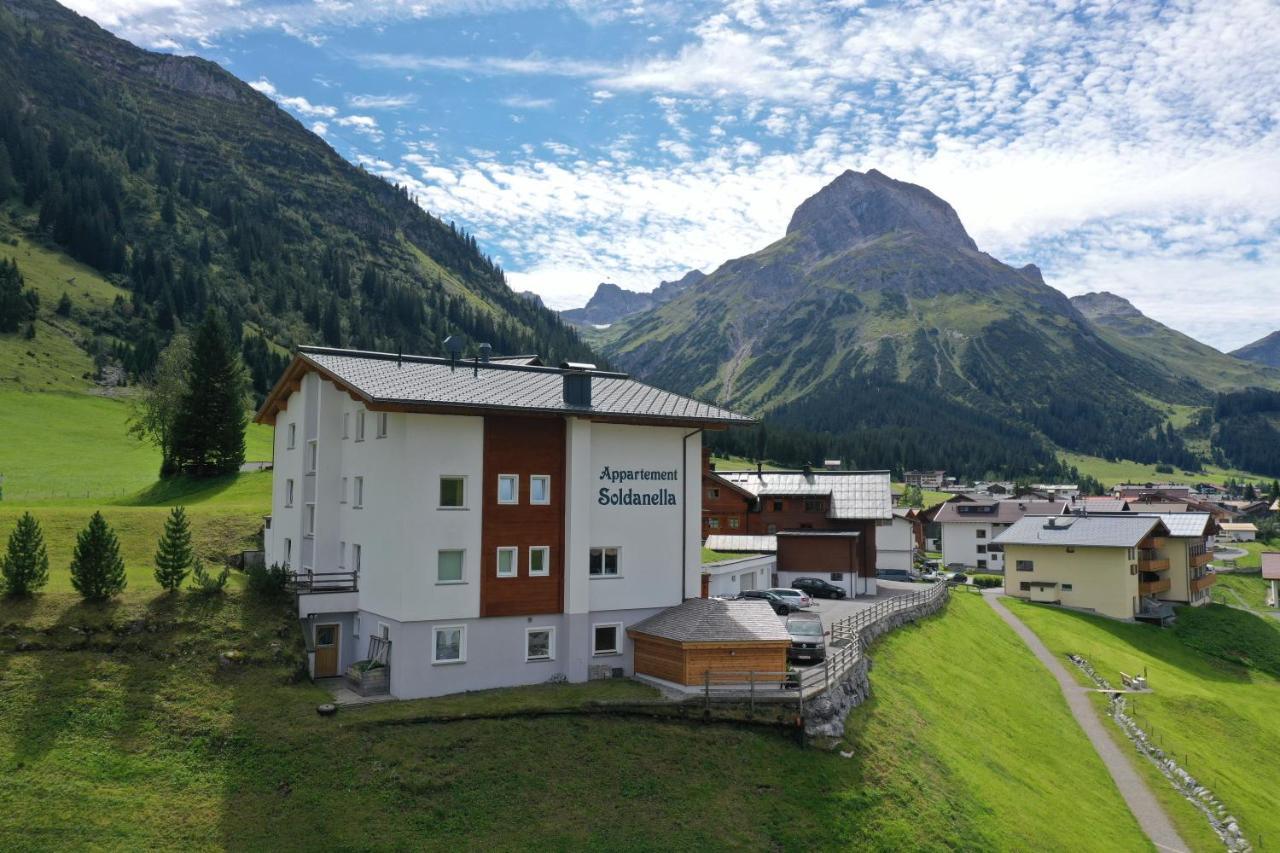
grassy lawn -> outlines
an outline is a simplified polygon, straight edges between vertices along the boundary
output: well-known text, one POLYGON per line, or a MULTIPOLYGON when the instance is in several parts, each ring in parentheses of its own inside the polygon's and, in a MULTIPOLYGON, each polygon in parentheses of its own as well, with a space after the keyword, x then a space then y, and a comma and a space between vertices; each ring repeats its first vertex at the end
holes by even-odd
POLYGON ((417 717, 575 708, 591 702, 648 700, 651 691, 630 681, 535 687, 381 705, 321 718, 313 710, 326 694, 294 679, 300 651, 299 629, 287 610, 236 594, 217 599, 134 595, 101 608, 78 605, 68 596, 42 596, 31 602, 0 602, 0 721, 0 848, 34 850, 97 848, 366 849, 776 849, 1078 849, 1079 826, 1089 826, 1090 849, 1136 850, 1147 846, 1048 678, 977 597, 958 596, 948 614, 902 630, 875 647, 875 700, 857 711, 845 747, 855 758, 800 747, 787 735, 764 729, 629 716, 552 716, 414 723, 417 717), (216 656, 229 648, 247 653, 245 664, 220 668, 216 656), (49 650, 14 652, 19 641, 38 642, 49 650), (937 654, 981 644, 984 655, 937 654))
MULTIPOLYGON (((931 507, 937 504, 942 503, 955 496, 951 493, 927 490, 922 489, 921 492, 925 509, 931 507)), ((906 488, 905 484, 899 483, 893 483, 891 486, 892 491, 895 498, 903 494, 906 488)))
POLYGON ((1108 488, 1122 482, 1142 483, 1155 482, 1193 484, 1203 482, 1220 483, 1232 477, 1241 482, 1251 481, 1264 486, 1273 479, 1231 469, 1226 469, 1207 464, 1203 473, 1189 474, 1177 468, 1172 474, 1156 472, 1154 465, 1122 460, 1114 462, 1097 457, 1083 455, 1064 451, 1060 454, 1068 464, 1074 466, 1083 474, 1092 475, 1108 488))
POLYGON ((1219 603, 1237 607, 1242 606, 1256 610, 1267 610, 1266 597, 1271 582, 1265 580, 1258 574, 1219 573, 1215 584, 1211 589, 1213 601, 1219 603))
POLYGON ((1280 551, 1280 543, 1270 542, 1250 541, 1252 542, 1237 542, 1223 543, 1226 547, 1244 549, 1248 555, 1235 560, 1235 567, 1239 569, 1261 570, 1261 554, 1265 551, 1280 551))
MULTIPOLYGON (((1175 632, 1006 599, 1011 607, 1056 654, 1073 652, 1085 655, 1112 684, 1120 684, 1120 672, 1148 672, 1153 692, 1137 700, 1141 724, 1219 796, 1237 818, 1250 841, 1259 848, 1261 840, 1280 838, 1280 817, 1269 782, 1275 778, 1274 759, 1280 752, 1280 681, 1265 672, 1221 659, 1218 654, 1235 655, 1261 662, 1275 660, 1280 648, 1280 630, 1260 617, 1215 606, 1198 612, 1175 632)), ((1171 790, 1146 761, 1137 761, 1186 839, 1195 844, 1216 842, 1202 817, 1171 790)))
POLYGON ((715 551, 704 546, 701 550, 701 562, 705 564, 725 560, 747 557, 760 556, 759 554, 745 554, 715 551))

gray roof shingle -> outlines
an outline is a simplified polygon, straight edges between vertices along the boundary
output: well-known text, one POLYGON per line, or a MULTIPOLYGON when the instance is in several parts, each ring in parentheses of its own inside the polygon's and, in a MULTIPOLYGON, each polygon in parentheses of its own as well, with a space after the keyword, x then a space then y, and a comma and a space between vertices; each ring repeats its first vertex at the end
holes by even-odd
POLYGON ((790 638, 781 619, 776 615, 768 602, 760 599, 726 600, 707 598, 694 598, 660 612, 631 626, 629 631, 681 642, 759 642, 766 641, 789 642, 790 638))
POLYGON ((1159 517, 1118 514, 1107 516, 1065 516, 1049 517, 1025 516, 992 540, 996 545, 1050 545, 1088 547, 1135 547, 1155 529, 1166 530, 1159 517), (1047 526, 1051 520, 1054 524, 1053 529, 1047 526))
POLYGON ((298 350, 298 357, 334 376, 374 402, 491 410, 519 410, 549 413, 576 413, 661 420, 685 423, 751 424, 753 419, 716 406, 653 387, 622 374, 599 371, 592 373, 592 405, 588 407, 569 405, 564 400, 563 369, 499 361, 478 364, 461 360, 455 364, 440 358, 303 347, 298 350))
POLYGON ((830 500, 827 517, 834 519, 891 519, 893 506, 889 471, 814 471, 810 472, 786 471, 717 471, 722 478, 758 496, 829 496, 830 500))
POLYGON ((1027 515, 1036 516, 1059 515, 1069 504, 1063 500, 1047 501, 1009 499, 996 501, 975 501, 969 502, 949 501, 940 507, 934 518, 935 523, 1012 523, 1027 515))

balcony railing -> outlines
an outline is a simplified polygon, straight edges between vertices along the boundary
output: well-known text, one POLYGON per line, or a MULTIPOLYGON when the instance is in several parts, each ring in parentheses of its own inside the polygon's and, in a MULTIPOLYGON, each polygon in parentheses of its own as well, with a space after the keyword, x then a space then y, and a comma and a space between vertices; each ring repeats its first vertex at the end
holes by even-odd
POLYGON ((1140 596, 1153 595, 1167 591, 1171 588, 1171 580, 1168 578, 1162 578, 1158 580, 1140 582, 1139 587, 1140 596))
POLYGON ((1200 592, 1210 587, 1216 583, 1217 574, 1213 573, 1207 573, 1199 578, 1193 578, 1190 582, 1190 587, 1193 592, 1200 592))
POLYGON ((325 572, 307 571, 294 573, 289 585, 296 594, 308 594, 355 592, 359 589, 357 583, 358 573, 353 571, 325 572))
POLYGON ((1202 546, 1198 546, 1190 548, 1189 557, 1190 565, 1195 568, 1199 568, 1208 565, 1213 559, 1213 552, 1202 546))

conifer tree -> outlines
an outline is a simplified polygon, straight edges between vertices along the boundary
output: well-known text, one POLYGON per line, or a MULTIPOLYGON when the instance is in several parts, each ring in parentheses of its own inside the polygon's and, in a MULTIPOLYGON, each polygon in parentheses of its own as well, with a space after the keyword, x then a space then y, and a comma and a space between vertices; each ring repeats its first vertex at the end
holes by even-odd
POLYGON ((0 572, 3 576, 4 591, 11 596, 25 596, 43 587, 48 579, 48 559, 40 525, 29 512, 22 515, 8 540, 7 550, 0 562, 0 572))
POLYGON ((126 587, 125 568, 119 553, 119 544, 116 536, 99 511, 95 512, 86 528, 78 534, 70 568, 73 588, 87 601, 102 601, 120 593, 126 587))
POLYGON ((173 507, 165 523, 164 532, 159 540, 155 558, 155 579, 163 589, 172 592, 180 588, 190 569, 193 557, 190 526, 183 507, 173 507))
POLYGON ((184 472, 203 476, 237 472, 244 459, 245 445, 247 374, 226 325, 217 313, 210 311, 197 332, 187 376, 187 389, 180 402, 174 428, 174 456, 184 472))

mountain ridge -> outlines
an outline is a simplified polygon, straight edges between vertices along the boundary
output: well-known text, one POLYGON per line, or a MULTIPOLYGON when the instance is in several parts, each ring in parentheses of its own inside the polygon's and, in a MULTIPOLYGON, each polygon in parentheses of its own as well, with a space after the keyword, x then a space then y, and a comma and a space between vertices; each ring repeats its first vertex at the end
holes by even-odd
POLYGON ((600 283, 586 305, 580 308, 561 310, 560 315, 563 320, 578 326, 606 327, 627 317, 644 312, 670 301, 686 289, 694 286, 707 277, 700 270, 691 270, 680 278, 670 281, 663 281, 652 291, 644 292, 625 289, 614 283, 606 282, 600 283))
POLYGON ((1269 334, 1260 339, 1231 352, 1232 356, 1271 367, 1280 368, 1280 330, 1269 334))

